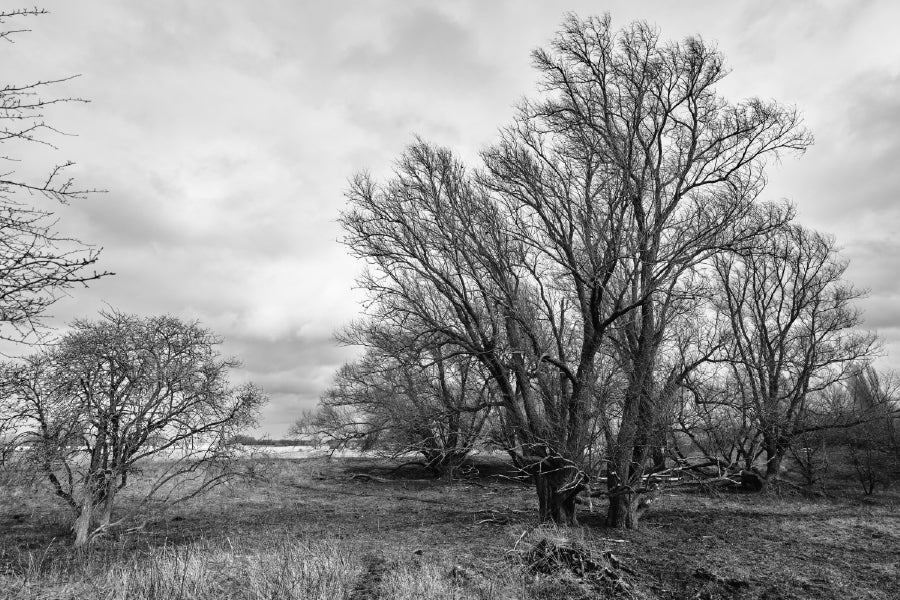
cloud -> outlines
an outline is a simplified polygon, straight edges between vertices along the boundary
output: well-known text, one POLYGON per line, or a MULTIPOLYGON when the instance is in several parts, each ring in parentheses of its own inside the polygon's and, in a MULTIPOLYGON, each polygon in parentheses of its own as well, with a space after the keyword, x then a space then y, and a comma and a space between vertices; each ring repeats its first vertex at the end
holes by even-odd
POLYGON ((337 345, 330 335, 306 334, 301 330, 295 335, 277 340, 263 339, 250 336, 230 336, 223 348, 227 353, 243 358, 243 367, 240 373, 240 381, 251 381, 263 387, 270 399, 263 413, 259 429, 260 433, 270 432, 274 435, 282 435, 302 411, 314 408, 324 390, 328 387, 335 371, 345 362, 357 356, 358 350, 337 345))
POLYGON ((120 3, 45 1, 52 14, 27 23, 34 31, 3 47, 5 78, 13 82, 84 74, 52 91, 90 99, 90 104, 61 105, 48 112, 48 121, 79 137, 54 137, 61 150, 23 155, 22 168, 38 175, 56 160, 75 159, 78 182, 110 191, 59 209, 61 232, 104 247, 102 265, 118 274, 77 291, 53 308, 57 323, 94 314, 106 304, 141 314, 171 313, 203 322, 226 338, 226 349, 245 361, 237 378, 258 380, 271 389, 272 402, 263 415, 263 429, 278 437, 302 409, 313 405, 335 368, 354 353, 331 342, 331 332, 358 313, 360 296, 352 280, 362 266, 345 255, 338 220, 348 176, 365 168, 382 177, 413 134, 450 147, 470 163, 512 116, 514 103, 536 89, 529 51, 547 45, 567 10, 586 16, 610 9, 616 27, 642 17, 656 24, 665 40, 697 33, 717 43, 735 71, 719 87, 730 99, 756 95, 799 105, 818 141, 802 159, 771 166, 768 196, 794 199, 804 224, 835 233, 852 261, 847 277, 873 292, 864 305, 868 324, 882 328, 889 340, 899 340, 900 317, 893 305, 897 290, 900 173, 891 162, 900 150, 900 46, 892 42, 900 3, 766 2, 736 5, 708 2, 689 12, 670 2, 639 3, 612 1, 600 7, 586 0, 553 3, 512 1, 451 3, 374 1, 356 4, 258 1, 120 3))
POLYGON ((360 75, 367 79, 374 76, 392 81, 411 82, 417 87, 437 86, 441 88, 455 88, 465 95, 466 83, 494 78, 500 69, 499 65, 487 63, 477 56, 477 41, 456 19, 432 6, 410 5, 387 22, 382 22, 378 37, 354 41, 343 53, 336 65, 339 69, 338 77, 354 79, 360 75))

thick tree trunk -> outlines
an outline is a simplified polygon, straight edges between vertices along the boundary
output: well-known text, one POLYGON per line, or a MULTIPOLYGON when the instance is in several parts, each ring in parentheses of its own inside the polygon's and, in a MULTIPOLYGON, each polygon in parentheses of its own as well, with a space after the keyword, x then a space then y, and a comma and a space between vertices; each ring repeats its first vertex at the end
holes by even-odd
POLYGON ((653 464, 652 471, 655 472, 664 471, 666 468, 666 456, 664 447, 658 445, 654 445, 651 450, 652 464, 653 464))
POLYGON ((565 487, 571 482, 565 469, 559 469, 551 471, 534 473, 533 478, 536 485, 539 505, 539 521, 543 523, 551 522, 562 525, 577 525, 576 508, 576 499, 579 488, 565 487))
POLYGON ((611 496, 606 522, 608 527, 617 528, 632 529, 636 528, 638 523, 637 502, 637 495, 630 492, 621 492, 611 496))
MULTIPOLYGON (((626 357, 628 361, 628 386, 625 392, 625 403, 615 442, 611 449, 611 460, 608 465, 607 488, 611 498, 606 520, 609 527, 632 529, 637 527, 639 494, 634 491, 642 488, 643 476, 648 461, 652 458, 659 471, 665 469, 665 454, 664 450, 667 430, 662 417, 660 397, 654 378, 654 373, 659 345, 653 303, 646 303, 640 309, 640 326, 632 331, 634 342, 626 357)), ((645 272, 642 276, 646 282, 649 274, 645 272)))
POLYGON ((765 479, 758 474, 757 472, 750 469, 747 469, 740 471, 739 476, 740 488, 745 491, 754 492, 758 492, 764 489, 765 485, 765 479))

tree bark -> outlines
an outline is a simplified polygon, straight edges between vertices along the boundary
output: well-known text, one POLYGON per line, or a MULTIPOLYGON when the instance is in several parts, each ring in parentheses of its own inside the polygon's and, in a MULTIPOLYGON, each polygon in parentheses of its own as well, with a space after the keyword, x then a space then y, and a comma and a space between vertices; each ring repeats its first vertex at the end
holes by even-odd
POLYGON ((544 523, 552 523, 570 526, 577 525, 576 506, 576 498, 581 486, 572 487, 568 469, 560 468, 559 469, 539 471, 534 474, 533 478, 536 485, 539 505, 539 522, 544 523))
POLYGON ((665 450, 658 440, 656 440, 656 445, 653 446, 651 450, 652 464, 653 464, 652 471, 655 472, 664 471, 666 468, 666 459, 665 450))
POLYGON ((637 494, 626 491, 621 491, 611 496, 606 523, 608 527, 617 528, 632 529, 636 528, 638 523, 637 504, 637 494))
POLYGON ((779 478, 784 457, 785 451, 777 448, 772 454, 767 453, 768 458, 765 473, 763 479, 763 491, 770 491, 774 482, 779 478))
POLYGON ((111 521, 111 517, 115 498, 117 491, 117 487, 113 478, 111 478, 107 484, 107 488, 100 515, 97 522, 99 528, 104 528, 108 527, 111 521))
POLYGON ((80 507, 79 512, 72 529, 75 536, 74 547, 79 548, 84 546, 89 540, 91 530, 91 526, 93 518, 93 506, 91 500, 86 498, 80 507))

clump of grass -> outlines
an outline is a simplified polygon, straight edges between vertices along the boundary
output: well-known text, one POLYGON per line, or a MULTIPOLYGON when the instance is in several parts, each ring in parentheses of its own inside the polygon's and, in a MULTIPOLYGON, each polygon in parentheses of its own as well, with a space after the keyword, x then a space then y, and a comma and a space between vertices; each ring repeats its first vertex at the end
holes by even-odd
POLYGON ((131 600, 210 600, 224 598, 247 600, 325 600, 349 598, 357 580, 365 569, 352 549, 339 544, 313 541, 280 540, 250 551, 225 543, 197 542, 184 546, 161 546, 141 553, 104 551, 65 554, 48 561, 48 552, 29 553, 22 557, 17 574, 0 578, 13 599, 45 598, 131 600))

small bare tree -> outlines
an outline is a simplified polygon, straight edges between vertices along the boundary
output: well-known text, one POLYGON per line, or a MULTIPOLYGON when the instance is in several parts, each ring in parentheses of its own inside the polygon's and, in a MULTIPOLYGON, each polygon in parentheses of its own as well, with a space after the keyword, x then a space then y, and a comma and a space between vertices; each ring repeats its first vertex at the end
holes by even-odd
POLYGON ((740 392, 735 399, 739 413, 752 416, 752 425, 759 437, 764 462, 760 474, 768 483, 777 478, 792 441, 803 434, 847 424, 846 415, 832 412, 827 404, 812 401, 818 393, 848 378, 870 359, 876 347, 875 335, 858 330, 862 318, 852 303, 861 293, 841 279, 847 265, 837 257, 833 239, 790 223, 741 253, 722 253, 715 258, 715 266, 721 285, 721 312, 730 316, 731 328, 730 362, 731 377, 740 392))
POLYGON ((886 487, 900 475, 900 407, 897 403, 900 382, 895 375, 880 376, 873 368, 858 371, 847 383, 847 398, 852 412, 860 423, 846 430, 840 437, 848 453, 863 492, 871 496, 879 485, 886 487))
POLYGON ((75 546, 81 546, 126 520, 135 511, 152 500, 172 502, 191 497, 225 480, 232 473, 227 467, 232 452, 228 442, 239 430, 252 425, 265 396, 251 384, 236 388, 228 383, 227 372, 238 363, 221 358, 216 347, 221 341, 205 328, 170 317, 141 318, 119 313, 107 313, 97 322, 77 321, 52 349, 33 355, 22 363, 2 364, 2 397, 6 400, 0 417, 15 433, 21 453, 50 484, 56 494, 70 506, 74 515, 75 546), (114 520, 115 498, 136 473, 141 473, 141 502, 114 520))
MULTIPOLYGON (((62 133, 45 121, 45 112, 55 104, 86 101, 80 98, 62 97, 48 98, 43 95, 48 89, 73 78, 67 77, 21 84, 9 83, 0 87, 0 165, 0 219, 0 338, 19 341, 29 339, 35 332, 45 311, 68 289, 77 284, 83 284, 111 273, 88 270, 99 259, 99 250, 67 237, 56 231, 56 220, 51 210, 39 208, 19 197, 41 197, 62 203, 85 197, 90 191, 76 187, 72 178, 66 176, 66 170, 74 164, 70 161, 53 166, 44 178, 37 180, 17 177, 15 164, 21 162, 19 155, 23 147, 36 145, 54 148, 53 137, 62 133)), ((44 14, 42 9, 0 10, 0 42, 13 42, 15 35, 28 30, 14 27, 9 22, 44 14)))
POLYGON ((437 474, 450 474, 480 442, 491 410, 494 388, 476 360, 448 345, 415 338, 383 325, 360 324, 343 332, 344 342, 367 346, 365 354, 357 360, 346 364, 337 372, 333 383, 320 400, 320 407, 315 423, 319 430, 340 444, 358 443, 363 449, 380 449, 397 456, 410 453, 422 454, 425 468, 437 474))
POLYGON ((317 422, 319 418, 319 411, 315 409, 308 409, 302 411, 300 416, 291 425, 288 431, 288 439, 296 439, 300 444, 311 445, 318 448, 323 440, 323 435, 317 422))

